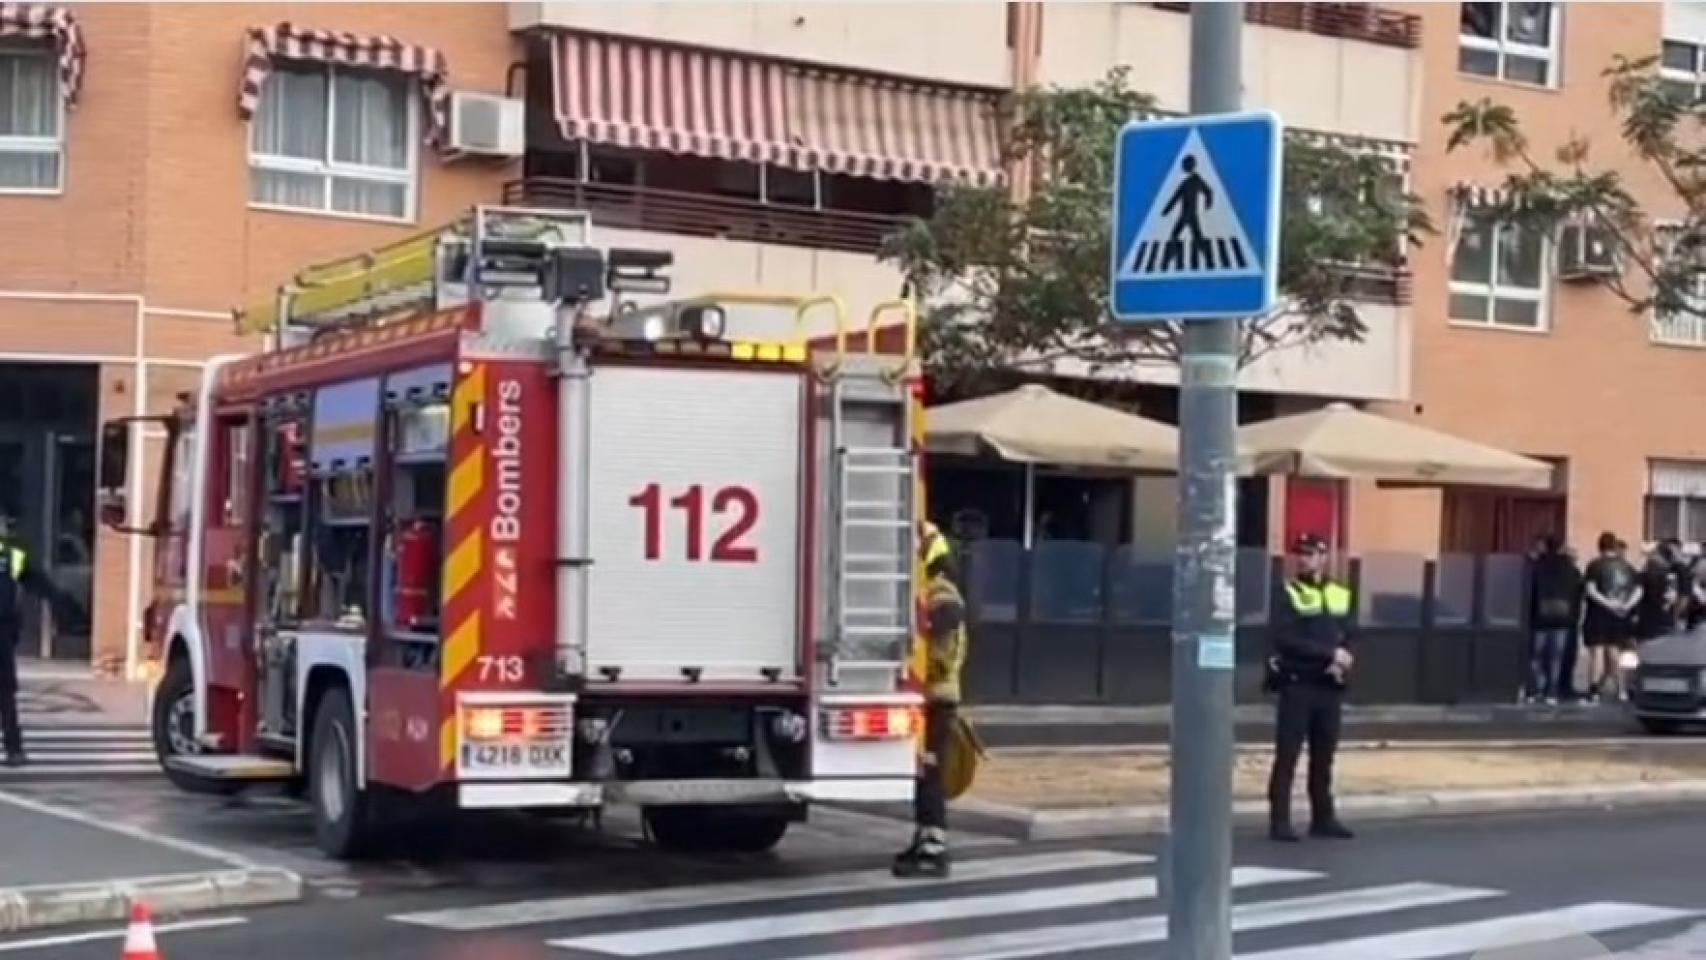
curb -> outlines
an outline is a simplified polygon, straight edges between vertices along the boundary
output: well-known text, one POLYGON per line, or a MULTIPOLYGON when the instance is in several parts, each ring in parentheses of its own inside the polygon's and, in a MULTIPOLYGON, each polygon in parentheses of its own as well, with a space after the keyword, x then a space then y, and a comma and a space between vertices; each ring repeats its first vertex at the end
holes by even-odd
MULTIPOLYGON (((1509 813, 1557 812, 1617 806, 1662 805, 1706 800, 1706 779, 1659 784, 1646 784, 1449 791, 1411 794, 1346 796, 1339 799, 1338 809, 1347 816, 1366 821, 1401 821, 1427 818, 1509 813)), ((955 802, 954 810, 1000 823, 1025 841, 1063 840, 1166 833, 1168 826, 1167 804, 1039 810, 975 800, 955 802)), ((1260 826, 1266 823, 1267 809, 1264 800, 1244 800, 1234 803, 1234 822, 1240 826, 1260 826)))
POLYGON ((248 868, 107 881, 0 888, 0 934, 56 926, 127 919, 133 901, 145 901, 158 916, 173 916, 190 912, 294 902, 302 898, 302 879, 290 871, 274 868, 248 868))

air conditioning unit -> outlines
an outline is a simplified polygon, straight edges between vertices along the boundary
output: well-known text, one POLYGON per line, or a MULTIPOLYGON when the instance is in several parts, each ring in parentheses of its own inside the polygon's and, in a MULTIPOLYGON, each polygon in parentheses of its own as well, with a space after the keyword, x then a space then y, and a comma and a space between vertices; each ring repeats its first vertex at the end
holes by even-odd
POLYGON ((1577 223, 1564 225, 1560 230, 1559 243, 1559 278, 1566 281, 1592 281, 1617 275, 1621 272, 1615 236, 1605 227, 1577 223))
POLYGON ((450 149, 454 154, 479 157, 510 158, 522 156, 525 150, 525 102, 520 99, 466 91, 454 91, 451 96, 450 149))

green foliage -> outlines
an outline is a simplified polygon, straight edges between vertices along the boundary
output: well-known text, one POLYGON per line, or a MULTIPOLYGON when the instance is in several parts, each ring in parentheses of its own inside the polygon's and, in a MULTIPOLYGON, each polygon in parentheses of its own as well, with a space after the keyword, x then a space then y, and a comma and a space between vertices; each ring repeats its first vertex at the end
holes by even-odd
POLYGON ((1460 104, 1440 119, 1450 130, 1448 146, 1451 151, 1483 144, 1507 170, 1503 200, 1486 213, 1497 219, 1552 231, 1567 222, 1584 222, 1602 227, 1613 240, 1625 270, 1604 283, 1636 312, 1702 312, 1706 302, 1694 294, 1706 257, 1706 135, 1706 105, 1692 91, 1665 82, 1658 69, 1658 57, 1618 57, 1603 71, 1610 105, 1619 122, 1620 142, 1610 151, 1614 164, 1596 158, 1595 145, 1582 138, 1571 139, 1544 161, 1533 152, 1514 109, 1487 98, 1460 104), (1622 165, 1632 174, 1629 156, 1655 173, 1666 188, 1658 209, 1646 209, 1631 192, 1622 165))
MULTIPOLYGON (((1176 323, 1128 329, 1111 324, 1107 305, 1114 141, 1129 119, 1155 112, 1154 98, 1129 87, 1126 70, 1116 70, 1090 88, 1040 88, 1017 95, 1009 106, 1007 158, 1030 165, 1034 187, 1020 203, 1004 188, 950 188, 940 195, 933 217, 912 222, 888 240, 883 255, 899 265, 924 307, 924 352, 935 376, 949 380, 976 376, 1018 363, 1074 359, 1094 368, 1146 360, 1177 360, 1182 332, 1176 323)), ((1418 243, 1432 228, 1417 198, 1402 191, 1390 167, 1377 157, 1295 137, 1287 141, 1280 277, 1285 307, 1247 326, 1244 361, 1274 349, 1328 339, 1361 340, 1367 329, 1350 294, 1359 272, 1352 264, 1385 272, 1395 265, 1403 238, 1418 243)))

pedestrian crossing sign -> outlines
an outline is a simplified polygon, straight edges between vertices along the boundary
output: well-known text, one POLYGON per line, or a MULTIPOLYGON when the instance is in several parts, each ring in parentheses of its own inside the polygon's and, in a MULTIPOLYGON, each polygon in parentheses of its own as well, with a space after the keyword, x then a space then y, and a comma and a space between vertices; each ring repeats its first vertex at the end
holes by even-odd
POLYGON ((1277 298, 1277 280, 1283 128, 1277 114, 1266 111, 1130 122, 1120 133, 1115 154, 1110 312, 1119 320, 1132 323, 1261 315, 1272 309, 1277 298))

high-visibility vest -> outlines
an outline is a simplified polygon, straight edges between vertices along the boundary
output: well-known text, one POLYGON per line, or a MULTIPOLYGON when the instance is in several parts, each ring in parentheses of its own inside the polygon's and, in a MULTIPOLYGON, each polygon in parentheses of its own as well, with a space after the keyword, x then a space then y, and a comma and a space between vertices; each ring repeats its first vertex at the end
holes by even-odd
POLYGON ((1316 616, 1324 614, 1335 617, 1347 617, 1351 612, 1352 592, 1342 585, 1330 580, 1318 585, 1292 578, 1285 586, 1293 610, 1300 616, 1316 616))
POLYGON ((20 605, 18 595, 19 583, 26 569, 28 557, 23 549, 13 546, 0 547, 0 617, 12 617, 16 615, 20 605))

